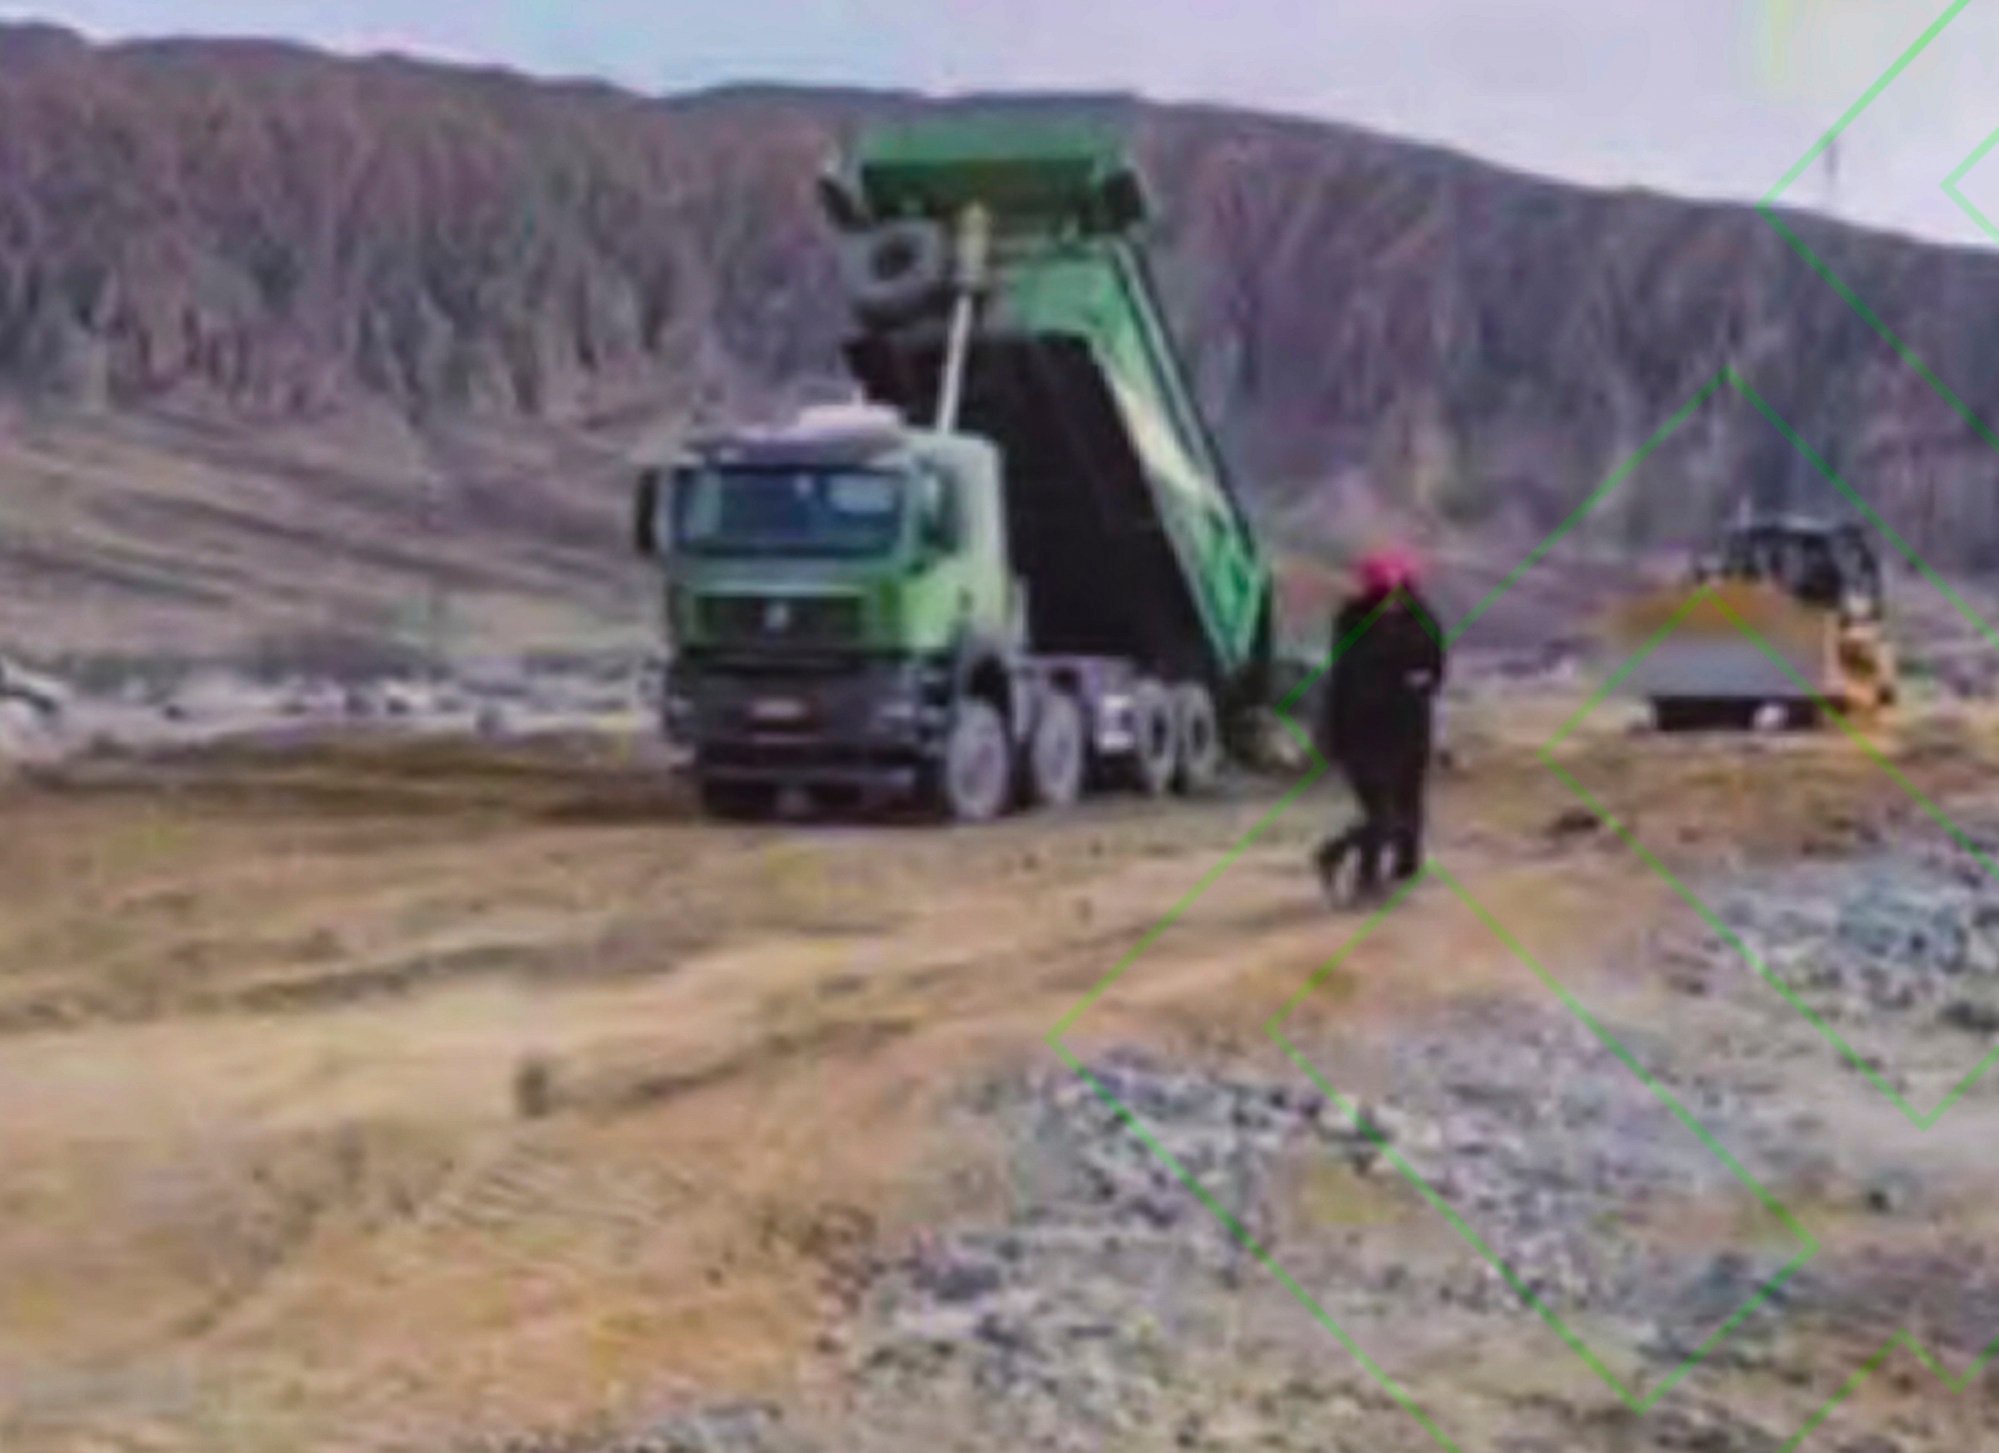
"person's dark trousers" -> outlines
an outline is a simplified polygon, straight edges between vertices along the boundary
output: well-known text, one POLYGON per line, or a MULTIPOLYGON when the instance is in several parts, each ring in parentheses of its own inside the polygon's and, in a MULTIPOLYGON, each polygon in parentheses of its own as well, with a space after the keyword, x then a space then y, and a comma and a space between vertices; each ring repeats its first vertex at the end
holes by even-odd
POLYGON ((1379 761, 1365 760, 1344 763, 1347 782, 1357 801, 1360 816, 1343 831, 1328 839, 1319 850, 1319 868, 1330 884, 1348 858, 1355 858, 1354 895, 1365 896, 1373 892, 1379 882, 1382 859, 1395 841, 1397 782, 1379 761))
POLYGON ((1378 889, 1385 860, 1396 883, 1413 878, 1421 869, 1424 832, 1424 796, 1427 762, 1422 754, 1412 754, 1396 759, 1364 759, 1347 764, 1345 774, 1360 808, 1360 819, 1321 846, 1318 860, 1321 873, 1331 881, 1349 856, 1355 857, 1355 896, 1367 897, 1378 889))
POLYGON ((1387 823, 1384 833, 1385 844, 1392 853, 1392 874, 1395 881, 1402 882, 1415 877, 1422 867, 1425 830, 1425 802, 1428 755, 1418 755, 1396 764, 1389 776, 1386 804, 1387 823))

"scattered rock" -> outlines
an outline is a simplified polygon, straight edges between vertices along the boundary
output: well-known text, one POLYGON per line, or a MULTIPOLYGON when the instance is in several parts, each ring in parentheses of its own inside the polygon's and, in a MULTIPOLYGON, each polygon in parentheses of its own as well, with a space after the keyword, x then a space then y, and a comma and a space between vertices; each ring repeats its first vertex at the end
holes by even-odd
POLYGON ((780 1410, 760 1403, 707 1410, 669 1419, 634 1437, 597 1444, 587 1453, 815 1453, 816 1446, 788 1427, 780 1410))
POLYGON ((1888 1020, 1912 1016, 1973 1033, 1999 1033, 1999 1010, 1965 989, 1974 983, 1999 983, 1999 887, 1966 853, 1931 847, 1921 850, 1880 847, 1864 855, 1765 873, 1730 894, 1721 914, 1762 962, 1825 1022, 1875 1032, 1888 1020))
POLYGON ((1544 835, 1552 840, 1561 841, 1597 833, 1603 828, 1602 820, 1595 814, 1579 806, 1565 809, 1554 817, 1544 829, 1544 835))
POLYGON ((523 1119, 539 1119, 551 1113, 555 1107, 554 1067, 551 1062, 539 1055, 525 1058, 516 1066, 512 1089, 516 1114, 523 1119))
POLYGON ((999 1290, 1004 1283, 1004 1272, 1001 1266, 991 1260, 957 1257, 926 1274, 926 1281, 931 1292, 939 1302, 948 1305, 978 1301, 999 1290))
POLYGON ((1866 1186, 1865 1201, 1868 1209, 1877 1214, 1896 1214, 1908 1208, 1915 1199, 1919 1187, 1916 1177, 1906 1172, 1888 1171, 1877 1176, 1866 1186))
POLYGON ((1989 1037, 1999 1033, 1999 1007, 1986 1003, 1959 998, 1947 1004, 1940 1014, 1941 1021, 1953 1028, 1984 1037, 1989 1037))
MULTIPOLYGON (((1736 1205, 1742 1186, 1713 1145, 1727 1145, 1783 1195, 1831 1195, 1884 1218, 1907 1215, 1937 1190, 1902 1164, 1903 1128, 1890 1123, 1872 1147, 1838 1096, 1877 1094, 1790 1004, 1744 967, 1727 933, 1646 939, 1643 962, 1700 999, 1647 1000, 1638 1024, 1592 1008, 1592 1028, 1551 1000, 1461 1001, 1402 1027, 1354 1102, 1323 1095, 1301 1077, 1225 1073, 1142 1053, 1105 1053, 1080 1076, 1061 1068, 986 1085, 965 1109, 1000 1138, 1012 1175, 1006 1216, 924 1237, 908 1256, 865 1259, 840 1336, 821 1342, 848 1395, 839 1438, 815 1442, 768 1408, 727 1408, 667 1421, 632 1439, 588 1445, 579 1453, 728 1453, 1170 1447, 1303 1453, 1328 1447, 1428 1446, 1403 1407, 1382 1396, 1259 1264, 1267 1251, 1369 1350, 1500 1346, 1518 1335, 1521 1294, 1624 1344, 1662 1376, 1699 1352, 1719 1366, 1795 1382, 1813 1373, 1780 1332, 1809 1315, 1872 1331, 1944 1307, 1949 1345, 1974 1350, 1999 1319, 1999 1268, 1988 1287, 1964 1276, 1967 1254, 1880 1266, 1827 1254, 1773 1292, 1768 1282, 1798 1248, 1790 1238, 1747 1234, 1733 1251, 1675 1234, 1676 1207, 1736 1205), (1475 1233, 1485 1254, 1430 1255, 1405 1235, 1435 1199, 1475 1233), (1302 1173, 1329 1164, 1340 1207, 1303 1224, 1290 1195, 1302 1173), (1713 1332, 1755 1302, 1717 1350, 1713 1332)), ((1957 1049, 1936 1025, 1999 1034, 1999 1015, 1974 994, 1993 973, 1999 889, 1959 873, 1952 861, 1885 847, 1866 857, 1730 876, 1731 888, 1696 887, 1794 994, 1825 1011, 1890 1026, 1902 1039, 1957 1049)), ((1497 1448, 1623 1447, 1601 1406, 1546 1397, 1489 1404, 1497 1448)), ((1710 1406, 1682 1400, 1647 1419, 1644 1446, 1693 1453, 1776 1453, 1784 1438, 1710 1406)), ((525 1116, 554 1096, 522 1063, 515 1094, 525 1116)), ((1338 1045, 1300 1045, 1341 1084, 1338 1045)))
POLYGON ((49 676, 28 670, 0 656, 0 701, 17 701, 29 707, 46 719, 61 716, 73 695, 64 684, 49 676))

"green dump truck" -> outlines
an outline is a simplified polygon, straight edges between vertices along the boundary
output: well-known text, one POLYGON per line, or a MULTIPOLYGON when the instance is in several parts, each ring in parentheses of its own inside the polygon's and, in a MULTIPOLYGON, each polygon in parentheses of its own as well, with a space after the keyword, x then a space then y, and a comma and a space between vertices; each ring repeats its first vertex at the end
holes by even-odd
POLYGON ((951 820, 985 821, 1023 804, 1060 808, 1092 788, 1195 793, 1213 784, 1245 718, 1267 699, 1274 647, 1272 574, 1197 406, 1166 326, 1139 236, 1149 205, 1137 172, 1117 140, 1089 130, 936 120, 873 131, 820 184, 822 207, 838 234, 854 329, 845 354, 860 400, 806 411, 785 426, 708 432, 640 476, 636 544, 664 564, 669 661, 662 714, 712 811, 733 816, 762 811, 787 786, 915 797, 951 820))

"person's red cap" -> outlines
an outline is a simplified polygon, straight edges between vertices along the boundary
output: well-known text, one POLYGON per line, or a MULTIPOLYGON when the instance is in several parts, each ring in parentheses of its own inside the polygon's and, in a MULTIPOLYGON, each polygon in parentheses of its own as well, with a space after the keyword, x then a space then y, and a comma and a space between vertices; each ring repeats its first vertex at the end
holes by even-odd
POLYGON ((1412 552, 1397 547, 1372 551, 1360 560, 1358 572, 1362 588, 1370 593, 1385 593, 1414 586, 1418 578, 1419 564, 1412 552))

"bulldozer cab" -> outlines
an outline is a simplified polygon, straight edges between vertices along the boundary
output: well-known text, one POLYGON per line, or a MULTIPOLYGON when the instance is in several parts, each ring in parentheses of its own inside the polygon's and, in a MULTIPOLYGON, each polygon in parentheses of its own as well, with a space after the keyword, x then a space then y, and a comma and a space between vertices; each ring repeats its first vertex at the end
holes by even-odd
POLYGON ((1717 553, 1700 571, 1722 579, 1767 582, 1805 605, 1854 618, 1875 619, 1882 613, 1883 589, 1878 559, 1863 530, 1856 524, 1790 520, 1762 520, 1734 526, 1725 535, 1717 553))

